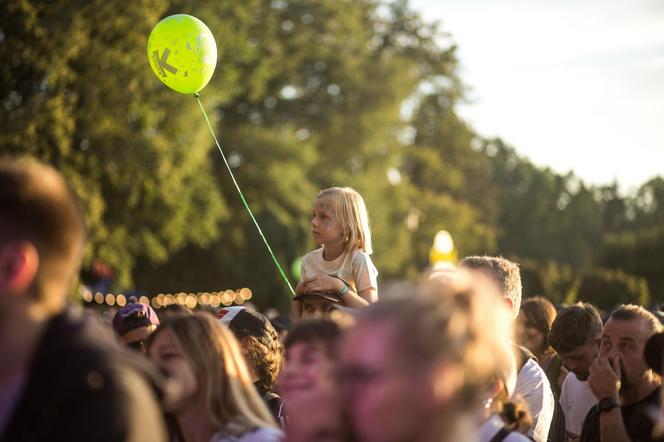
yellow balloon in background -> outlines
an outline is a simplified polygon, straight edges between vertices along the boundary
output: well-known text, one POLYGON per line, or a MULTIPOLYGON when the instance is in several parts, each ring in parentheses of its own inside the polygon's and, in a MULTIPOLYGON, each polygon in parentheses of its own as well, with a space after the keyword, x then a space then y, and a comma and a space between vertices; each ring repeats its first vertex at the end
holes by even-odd
POLYGON ((208 84, 215 70, 217 58, 217 49, 215 39, 208 27, 200 20, 192 16, 184 14, 177 14, 165 18, 159 22, 151 32, 148 42, 147 52, 150 65, 153 71, 164 84, 175 91, 185 94, 193 94, 201 90, 208 84))
POLYGON ((440 264, 447 263, 453 264, 457 262, 458 258, 457 250, 456 250, 454 242, 450 233, 445 230, 439 230, 434 237, 433 245, 430 250, 429 257, 431 265, 435 267, 440 264))

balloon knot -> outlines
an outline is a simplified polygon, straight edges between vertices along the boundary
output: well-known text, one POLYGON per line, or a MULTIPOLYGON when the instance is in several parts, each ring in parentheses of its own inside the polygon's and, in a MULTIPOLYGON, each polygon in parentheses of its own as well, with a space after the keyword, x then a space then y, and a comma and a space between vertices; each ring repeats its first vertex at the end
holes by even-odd
POLYGON ((199 92, 198 94, 197 92, 193 94, 193 98, 195 99, 198 99, 200 97, 199 92))

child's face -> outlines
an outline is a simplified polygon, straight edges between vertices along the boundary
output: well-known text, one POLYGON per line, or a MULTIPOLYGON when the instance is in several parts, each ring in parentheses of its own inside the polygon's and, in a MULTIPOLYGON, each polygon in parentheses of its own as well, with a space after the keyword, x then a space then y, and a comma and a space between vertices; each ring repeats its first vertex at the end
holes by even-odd
POLYGON ((312 213, 311 226, 313 238, 317 244, 335 244, 342 243, 344 239, 344 231, 343 227, 334 213, 331 206, 328 198, 322 198, 316 199, 312 213))
POLYGON ((321 342, 316 341, 312 342, 299 342, 292 345, 286 350, 286 362, 280 378, 280 390, 285 398, 310 394, 323 391, 329 388, 333 388, 334 379, 333 374, 334 364, 328 354, 326 346, 321 342))
POLYGON ((302 320, 326 318, 329 317, 331 311, 334 309, 335 303, 322 297, 312 295, 306 296, 302 303, 302 320))

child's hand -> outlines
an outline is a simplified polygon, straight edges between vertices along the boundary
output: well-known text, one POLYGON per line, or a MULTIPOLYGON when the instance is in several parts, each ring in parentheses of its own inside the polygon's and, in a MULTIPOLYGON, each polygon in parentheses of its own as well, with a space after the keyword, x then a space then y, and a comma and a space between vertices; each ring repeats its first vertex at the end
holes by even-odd
POLYGON ((344 283, 340 279, 336 278, 326 275, 321 275, 303 280, 301 282, 303 285, 303 292, 306 293, 312 292, 335 291, 340 291, 343 287, 344 283))

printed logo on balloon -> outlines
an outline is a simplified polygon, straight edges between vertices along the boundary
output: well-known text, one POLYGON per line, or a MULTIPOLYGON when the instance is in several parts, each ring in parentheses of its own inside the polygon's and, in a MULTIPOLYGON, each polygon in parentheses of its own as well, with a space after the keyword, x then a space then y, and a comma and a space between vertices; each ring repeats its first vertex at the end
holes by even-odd
POLYGON ((147 54, 151 68, 158 78, 168 87, 180 93, 187 94, 195 94, 204 88, 210 80, 215 70, 217 59, 217 49, 214 37, 208 27, 200 20, 195 17, 184 14, 177 14, 165 18, 158 23, 151 33, 148 42, 147 54))

